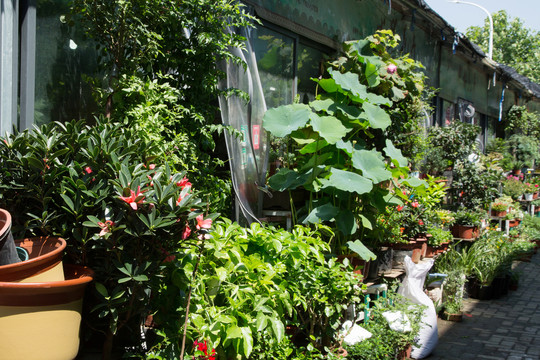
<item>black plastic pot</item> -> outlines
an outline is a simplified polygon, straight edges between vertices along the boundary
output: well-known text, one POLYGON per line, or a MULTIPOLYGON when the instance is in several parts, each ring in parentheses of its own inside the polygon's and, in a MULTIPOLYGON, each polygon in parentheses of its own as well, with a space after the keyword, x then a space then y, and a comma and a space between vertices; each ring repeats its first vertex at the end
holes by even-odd
POLYGON ((10 213, 4 209, 0 209, 0 266, 20 262, 20 260, 13 237, 11 230, 11 226, 12 222, 10 213))

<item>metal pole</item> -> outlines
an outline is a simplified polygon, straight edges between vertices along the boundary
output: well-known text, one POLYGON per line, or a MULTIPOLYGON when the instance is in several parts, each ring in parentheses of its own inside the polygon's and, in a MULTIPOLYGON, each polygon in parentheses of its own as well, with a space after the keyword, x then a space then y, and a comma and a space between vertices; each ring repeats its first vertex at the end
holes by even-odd
POLYGON ((450 2, 458 4, 465 4, 474 6, 479 8, 485 12, 488 16, 490 24, 489 42, 488 49, 488 57, 491 61, 492 59, 493 47, 493 20, 491 15, 489 11, 485 8, 475 3, 457 0, 449 0, 449 3, 450 2))

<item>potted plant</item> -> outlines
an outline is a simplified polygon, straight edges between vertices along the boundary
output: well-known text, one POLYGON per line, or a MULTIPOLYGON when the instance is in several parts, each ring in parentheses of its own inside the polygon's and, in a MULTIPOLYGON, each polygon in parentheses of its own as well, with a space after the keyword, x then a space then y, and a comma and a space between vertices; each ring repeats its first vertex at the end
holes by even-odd
POLYGON ((445 251, 453 239, 452 233, 448 230, 443 229, 438 227, 431 227, 427 230, 429 235, 428 240, 427 246, 426 257, 430 258, 437 254, 445 251))
POLYGON ((502 217, 506 216, 508 210, 510 205, 509 203, 502 201, 497 199, 497 200, 492 203, 491 206, 491 215, 497 217, 502 217))
POLYGON ((481 223, 482 216, 476 211, 462 210, 458 210, 454 216, 455 220, 452 229, 452 233, 454 237, 462 239, 472 239, 478 236, 478 230, 481 223))
POLYGON ((466 275, 461 269, 457 269, 448 272, 443 284, 443 291, 444 319, 446 320, 460 322, 462 319, 462 306, 463 302, 464 288, 466 281, 466 275))
POLYGON ((524 183, 517 176, 509 175, 503 182, 503 194, 509 196, 514 200, 520 200, 525 191, 524 183))
POLYGON ((535 193, 536 193, 537 189, 537 188, 535 185, 528 182, 524 183, 524 192, 523 196, 525 201, 532 201, 535 193))

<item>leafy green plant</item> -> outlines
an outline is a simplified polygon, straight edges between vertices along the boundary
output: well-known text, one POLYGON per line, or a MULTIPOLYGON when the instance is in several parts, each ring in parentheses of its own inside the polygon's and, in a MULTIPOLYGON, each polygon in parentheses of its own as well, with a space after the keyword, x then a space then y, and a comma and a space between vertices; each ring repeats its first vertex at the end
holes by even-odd
POLYGON ((104 354, 109 354, 116 334, 121 329, 133 339, 140 338, 139 325, 152 308, 150 291, 161 279, 164 260, 181 255, 183 246, 192 246, 201 230, 210 226, 211 219, 202 217, 207 205, 200 200, 184 172, 176 173, 163 163, 158 149, 140 138, 137 131, 120 123, 112 123, 98 119, 96 126, 85 126, 82 122, 54 123, 8 136, 0 142, 1 206, 13 214, 14 231, 17 237, 44 235, 60 236, 68 240, 66 260, 89 266, 95 271, 95 295, 89 301, 95 315, 92 319, 92 329, 105 333, 104 354))
POLYGON ((463 162, 467 160, 468 156, 477 151, 475 141, 480 129, 478 126, 465 123, 458 121, 453 121, 448 126, 442 127, 433 127, 429 129, 429 150, 426 155, 426 164, 424 169, 426 173, 441 174, 443 170, 449 166, 454 166, 457 161, 463 162), (436 159, 439 163, 434 163, 432 159, 436 159))
POLYGON ((461 210, 457 211, 454 215, 455 220, 454 223, 456 225, 479 226, 481 225, 482 215, 478 211, 461 209, 463 210, 461 210))
POLYGON ((333 225, 338 230, 336 251, 342 251, 345 239, 357 237, 363 238, 363 231, 375 227, 377 213, 385 210, 386 206, 400 203, 399 198, 407 199, 399 190, 395 195, 389 193, 388 184, 392 182, 418 186, 423 183, 417 179, 406 178, 408 171, 408 161, 386 135, 393 122, 391 115, 395 105, 409 96, 403 88, 404 84, 398 75, 402 66, 411 66, 410 60, 403 60, 407 65, 392 59, 385 50, 387 46, 396 47, 398 38, 386 30, 364 40, 344 43, 344 56, 330 64, 327 78, 315 80, 324 92, 308 105, 294 104, 268 110, 264 118, 264 126, 272 135, 280 137, 289 136, 296 144, 296 155, 297 165, 295 169, 284 168, 269 179, 270 186, 277 191, 288 191, 303 188, 310 192, 309 200, 305 206, 297 211, 293 210, 294 221, 309 224, 325 222, 333 225))
POLYGON ((452 233, 448 230, 443 229, 436 227, 428 227, 427 229, 427 233, 432 236, 428 236, 428 245, 433 246, 438 246, 442 244, 442 243, 451 242, 453 239, 452 233))
POLYGON ((525 190, 524 184, 518 177, 510 175, 502 182, 503 188, 503 194, 510 197, 514 200, 516 200, 524 194, 525 190))
POLYGON ((466 276, 464 272, 460 270, 454 270, 447 273, 447 277, 445 279, 443 283, 443 302, 446 312, 450 314, 457 314, 461 313, 462 309, 462 305, 464 293, 464 286, 466 282, 466 276))
POLYGON ((347 359, 397 359, 400 352, 410 345, 414 345, 418 333, 422 323, 421 319, 423 311, 423 307, 412 303, 396 294, 392 294, 390 303, 387 299, 381 298, 375 301, 370 313, 369 321, 362 323, 362 327, 372 333, 372 336, 353 346, 343 346, 347 352, 347 359), (412 329, 410 332, 399 332, 391 330, 386 320, 382 314, 386 311, 401 311, 408 319, 412 329))
POLYGON ((512 105, 508 111, 505 120, 505 129, 508 133, 515 134, 519 134, 536 138, 540 137, 540 118, 537 113, 530 112, 525 106, 512 105))
MULTIPOLYGON (((346 265, 338 263, 334 257, 328 257, 329 244, 321 239, 321 232, 329 232, 327 227, 319 227, 316 231, 299 225, 289 232, 271 227, 263 227, 254 222, 248 229, 224 219, 215 225, 200 250, 188 249, 188 255, 171 264, 175 269, 165 291, 161 293, 160 301, 165 303, 188 291, 188 283, 192 288, 192 307, 188 330, 188 343, 194 339, 206 339, 220 357, 274 359, 279 351, 295 352, 295 346, 284 348, 286 326, 295 326, 304 343, 325 352, 324 346, 334 346, 334 333, 341 323, 345 310, 350 303, 359 301, 359 280, 346 265), (198 251, 201 255, 197 273, 193 274, 198 251)), ((168 339, 177 339, 182 336, 176 323, 182 316, 183 308, 178 308, 176 316, 170 310, 175 308, 168 306, 169 312, 163 311, 156 314, 154 320, 168 331, 163 336, 168 339)), ((156 345, 152 352, 166 354, 172 359, 178 356, 174 341, 168 346, 162 342, 156 345)))

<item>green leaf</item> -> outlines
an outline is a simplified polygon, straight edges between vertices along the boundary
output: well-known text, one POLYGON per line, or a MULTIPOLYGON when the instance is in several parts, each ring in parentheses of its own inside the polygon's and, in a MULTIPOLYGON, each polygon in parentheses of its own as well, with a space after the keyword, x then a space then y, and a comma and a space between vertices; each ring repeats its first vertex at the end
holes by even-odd
POLYGON ((387 112, 378 106, 367 102, 362 104, 364 112, 362 115, 365 119, 369 121, 371 127, 376 129, 380 129, 385 130, 391 123, 391 119, 387 112))
POLYGON ((336 223, 338 228, 343 234, 347 235, 351 235, 355 233, 358 228, 356 222, 354 215, 350 210, 346 209, 340 211, 336 218, 336 223))
POLYGON ((369 87, 373 87, 377 86, 380 82, 378 67, 373 64, 368 62, 367 64, 366 62, 365 73, 366 78, 369 87))
POLYGON ((302 223, 311 223, 315 224, 324 221, 332 221, 339 212, 339 208, 335 207, 329 203, 325 204, 314 208, 305 219, 302 223))
POLYGON ((372 230, 373 228, 372 223, 367 217, 363 215, 359 215, 363 227, 372 230))
POLYGON ((344 90, 349 91, 356 97, 364 100, 367 96, 367 87, 360 83, 359 79, 357 74, 350 72, 343 74, 336 70, 330 69, 329 72, 335 81, 337 85, 338 85, 344 90))
POLYGON ((293 190, 299 186, 304 184, 308 178, 308 174, 299 174, 298 172, 291 170, 287 168, 281 168, 276 174, 269 178, 268 182, 271 188, 277 191, 293 190))
POLYGON ((367 248, 360 240, 355 240, 357 241, 349 241, 348 240, 347 245, 351 251, 355 252, 360 258, 366 261, 372 260, 376 260, 376 255, 367 248))
POLYGON ((407 158, 403 156, 401 150, 396 148, 393 144, 388 138, 386 141, 386 147, 383 149, 386 155, 391 158, 395 165, 401 167, 406 167, 408 166, 408 162, 407 158))
POLYGON ((275 317, 270 317, 271 325, 278 342, 281 342, 284 336, 285 332, 284 326, 282 322, 282 321, 275 317))
POLYGON ((317 80, 319 79, 314 79, 319 85, 322 89, 328 93, 333 93, 337 92, 338 88, 334 79, 323 79, 317 80))
POLYGON ((352 162, 354 167, 362 171, 362 175, 367 178, 371 180, 376 184, 381 182, 392 178, 392 175, 390 171, 386 170, 386 165, 382 156, 378 151, 374 150, 369 151, 365 150, 355 150, 352 155, 352 162))
POLYGON ((260 312, 257 314, 256 321, 256 326, 257 332, 260 332, 266 328, 268 321, 269 317, 264 314, 265 313, 260 312))
POLYGON ((240 328, 241 332, 243 341, 243 348, 246 358, 250 358, 249 357, 253 349, 253 339, 251 329, 248 327, 242 327, 240 328))
POLYGON ((275 136, 282 137, 289 135, 293 131, 301 127, 305 126, 309 119, 311 112, 310 106, 303 104, 292 104, 290 105, 282 106, 270 109, 264 114, 263 123, 264 128, 275 136))
POLYGON ((310 107, 311 106, 314 111, 319 112, 323 111, 329 114, 333 114, 334 112, 332 109, 334 102, 335 101, 329 98, 328 99, 320 100, 315 100, 309 103, 310 107))
POLYGON ((96 282, 95 285, 96 289, 100 295, 101 295, 105 298, 108 297, 108 293, 106 288, 103 284, 99 283, 96 282))
POLYGON ((64 201, 73 212, 75 213, 75 207, 73 201, 68 196, 64 194, 60 194, 60 195, 64 201))
POLYGON ((368 193, 372 189, 373 185, 370 180, 358 174, 333 168, 331 170, 331 175, 325 187, 329 187, 329 186, 337 188, 337 189, 349 192, 354 192, 360 194, 368 193))
POLYGON ((238 338, 242 337, 242 332, 239 326, 234 325, 234 326, 228 328, 227 327, 226 338, 231 339, 238 338))
POLYGON ((330 144, 335 144, 337 141, 342 139, 351 129, 345 128, 340 120, 332 116, 320 116, 314 113, 310 117, 311 122, 310 123, 315 131, 316 131, 330 144))
POLYGON ((315 141, 303 147, 299 152, 302 154, 314 153, 320 150, 325 147, 329 144, 325 139, 320 139, 319 141, 315 141))
POLYGON ((405 184, 406 184, 414 188, 420 187, 423 186, 427 186, 427 183, 423 180, 414 177, 410 177, 408 178, 402 179, 398 182, 405 184))

